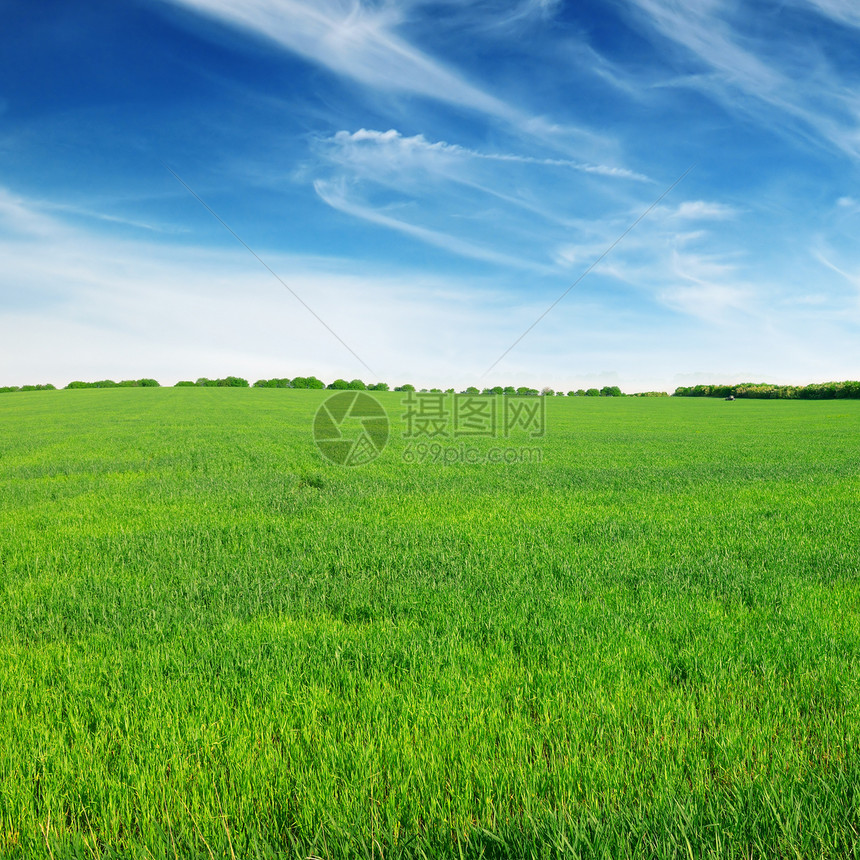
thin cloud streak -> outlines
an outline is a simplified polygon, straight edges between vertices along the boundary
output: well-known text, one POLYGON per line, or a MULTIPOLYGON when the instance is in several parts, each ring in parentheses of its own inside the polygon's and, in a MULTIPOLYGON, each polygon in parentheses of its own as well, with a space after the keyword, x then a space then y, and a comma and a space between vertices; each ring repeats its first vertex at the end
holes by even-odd
POLYGON ((315 190, 321 199, 334 209, 372 223, 392 229, 444 250, 464 257, 498 265, 548 274, 554 271, 551 267, 541 265, 531 261, 505 254, 465 241, 454 236, 397 219, 369 207, 348 199, 343 188, 334 183, 323 180, 315 180, 314 185, 315 190))
POLYGON ((529 156, 517 154, 484 152, 443 141, 430 142, 422 133, 408 137, 393 129, 383 132, 363 128, 353 133, 342 130, 324 142, 333 144, 345 150, 359 148, 364 144, 376 145, 388 155, 402 153, 412 154, 417 157, 423 154, 449 157, 453 159, 474 159, 539 166, 567 168, 580 172, 647 183, 655 182, 650 177, 622 167, 576 161, 569 159, 529 156))

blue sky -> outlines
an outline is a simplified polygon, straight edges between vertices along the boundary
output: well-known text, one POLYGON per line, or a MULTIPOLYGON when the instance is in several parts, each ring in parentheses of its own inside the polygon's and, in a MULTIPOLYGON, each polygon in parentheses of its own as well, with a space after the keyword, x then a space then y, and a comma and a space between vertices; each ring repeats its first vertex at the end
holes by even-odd
POLYGON ((631 391, 710 381, 806 382, 860 377, 860 6, 852 0, 123 0, 0 0, 0 384, 155 376, 164 383, 205 375, 354 377, 420 385, 523 384, 568 389, 610 383, 631 391), (693 170, 489 373, 487 368, 693 164, 693 170), (286 289, 171 175, 171 169, 284 281, 286 289))

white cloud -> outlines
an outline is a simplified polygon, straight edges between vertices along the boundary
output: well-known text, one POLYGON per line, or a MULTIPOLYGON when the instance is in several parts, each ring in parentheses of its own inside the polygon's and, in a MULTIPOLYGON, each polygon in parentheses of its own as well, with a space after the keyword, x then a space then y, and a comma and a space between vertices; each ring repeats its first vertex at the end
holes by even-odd
MULTIPOLYGON (((25 237, 0 232, 0 345, 0 385, 50 381, 59 386, 73 379, 155 377, 164 383, 204 375, 237 374, 252 378, 313 373, 324 378, 371 376, 294 298, 242 248, 224 250, 106 238, 36 213, 36 231, 25 237)), ((423 384, 473 382, 510 326, 510 300, 492 284, 473 278, 467 282, 385 267, 358 267, 353 261, 285 255, 258 249, 261 256, 384 381, 423 384)), ((3 193, 0 200, 15 199, 13 214, 26 222, 35 209, 32 202, 3 193)), ((394 228, 414 232, 410 224, 394 228)))
POLYGON ((521 112, 466 80, 462 76, 421 51, 397 34, 397 26, 402 23, 402 9, 395 4, 368 4, 359 0, 171 0, 208 16, 215 17, 279 44, 296 53, 370 87, 419 95, 468 108, 516 123, 526 118, 521 112))
POLYGON ((343 185, 322 180, 315 180, 314 187, 321 199, 333 208, 375 224, 392 229, 449 252, 468 258, 503 266, 512 266, 516 268, 546 273, 552 270, 528 259, 498 252, 460 238, 452 234, 444 233, 405 221, 363 204, 349 198, 343 185))
POLYGON ((502 152, 484 152, 441 141, 429 142, 423 134, 404 136, 397 130, 391 129, 385 132, 364 129, 354 132, 340 131, 327 141, 341 149, 343 159, 359 163, 363 160, 370 160, 375 168, 383 158, 385 164, 397 166, 432 166, 434 160, 444 159, 449 164, 459 161, 473 159, 506 163, 558 168, 567 168, 575 171, 641 182, 653 182, 649 177, 623 167, 583 162, 567 159, 529 156, 502 152))
MULTIPOLYGON (((153 376, 168 384, 180 378, 237 374, 250 378, 315 374, 323 378, 370 376, 242 247, 220 249, 109 238, 39 213, 33 203, 0 190, 0 210, 33 227, 31 233, 0 231, 0 384, 153 376)), ((644 272, 643 291, 688 317, 684 324, 642 313, 641 306, 604 300, 599 279, 569 295, 485 381, 574 389, 612 367, 625 391, 667 387, 679 368, 721 366, 728 341, 739 366, 751 368, 750 378, 774 378, 774 367, 782 374, 840 378, 856 350, 856 323, 812 302, 789 308, 776 304, 769 312, 769 326, 761 325, 768 296, 749 288, 726 258, 689 253, 665 256, 657 222, 612 257, 621 274, 635 283, 644 272)), ((413 269, 281 254, 257 248, 264 260, 387 382, 461 387, 477 382, 482 372, 558 294, 546 287, 523 292, 521 277, 498 280, 430 276, 418 266, 413 269)), ((414 233, 414 224, 391 228, 414 233)))
POLYGON ((36 238, 54 234, 62 229, 58 222, 40 212, 36 206, 27 203, 20 197, 1 187, 0 188, 0 227, 11 233, 36 238))
MULTIPOLYGON (((734 112, 740 111, 749 119, 793 133, 838 149, 854 158, 860 158, 860 104, 857 99, 855 83, 833 65, 819 46, 797 34, 768 30, 768 40, 758 39, 749 33, 754 30, 744 15, 758 15, 752 7, 720 0, 626 0, 662 37, 676 43, 699 61, 710 73, 690 75, 684 79, 686 84, 698 88, 734 112)), ((845 23, 854 23, 858 13, 843 0, 813 0, 816 7, 845 23)))
POLYGON ((716 256, 676 250, 672 254, 672 268, 675 284, 660 290, 657 295, 658 299, 671 308, 710 322, 725 323, 731 312, 761 316, 761 310, 757 306, 756 289, 745 284, 738 278, 735 265, 716 256))
POLYGON ((406 136, 394 129, 383 131, 362 128, 355 132, 341 131, 317 142, 322 164, 332 169, 315 183, 318 195, 335 208, 469 258, 546 273, 553 268, 543 260, 565 265, 565 254, 552 251, 559 238, 573 231, 593 233, 592 219, 570 217, 571 207, 591 207, 595 184, 588 176, 597 173, 651 182, 645 177, 621 168, 591 165, 571 160, 522 155, 506 152, 485 152, 442 141, 431 141, 421 134, 406 136), (547 223, 543 226, 535 224, 534 214, 547 223), (407 220, 402 215, 404 209, 412 213, 407 220))
POLYGON ((800 2, 812 7, 821 13, 841 23, 860 28, 860 9, 855 0, 800 0, 800 2))
POLYGON ((734 207, 716 202, 697 200, 699 201, 685 201, 681 203, 672 215, 680 219, 699 220, 729 220, 735 218, 740 213, 734 207))
POLYGON ((139 220, 97 211, 89 208, 69 204, 52 202, 45 202, 37 206, 44 210, 59 212, 64 212, 90 219, 129 226, 156 233, 175 233, 186 232, 185 228, 155 224, 139 220))
POLYGON ((730 286, 719 284, 692 284, 676 286, 664 289, 659 295, 660 300, 669 307, 691 316, 697 317, 708 322, 726 322, 729 311, 747 312, 750 297, 743 291, 730 286))
POLYGON ((848 271, 844 266, 834 263, 825 251, 819 249, 813 251, 813 256, 822 264, 827 268, 836 273, 855 288, 860 290, 860 268, 855 272, 848 271))

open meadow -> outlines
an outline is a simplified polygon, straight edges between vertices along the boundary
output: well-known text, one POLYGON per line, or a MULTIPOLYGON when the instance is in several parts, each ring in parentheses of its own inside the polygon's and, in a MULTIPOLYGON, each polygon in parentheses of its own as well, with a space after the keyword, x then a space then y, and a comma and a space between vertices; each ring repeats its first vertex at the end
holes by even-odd
POLYGON ((392 438, 379 460, 352 469, 325 462, 311 438, 314 413, 330 392, 259 389, 182 388, 26 392, 0 396, 0 856, 25 858, 404 857, 858 857, 860 844, 860 401, 735 401, 694 398, 548 398, 541 462, 479 463, 404 462, 399 420, 401 394, 376 394, 392 418, 392 438))

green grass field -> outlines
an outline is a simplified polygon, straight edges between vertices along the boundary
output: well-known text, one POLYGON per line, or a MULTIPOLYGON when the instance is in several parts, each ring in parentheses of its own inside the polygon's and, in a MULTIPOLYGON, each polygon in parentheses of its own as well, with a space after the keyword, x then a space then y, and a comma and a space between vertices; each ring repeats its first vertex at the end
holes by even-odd
MULTIPOLYGON (((718 401, 703 399, 550 398, 542 463, 474 465, 405 464, 398 437, 374 463, 352 469, 326 464, 313 445, 310 424, 326 392, 242 389, 120 389, 9 394, 0 404, 0 857, 107 857, 860 857, 860 402, 718 401)), ((400 394, 378 396, 396 419, 400 394)))

